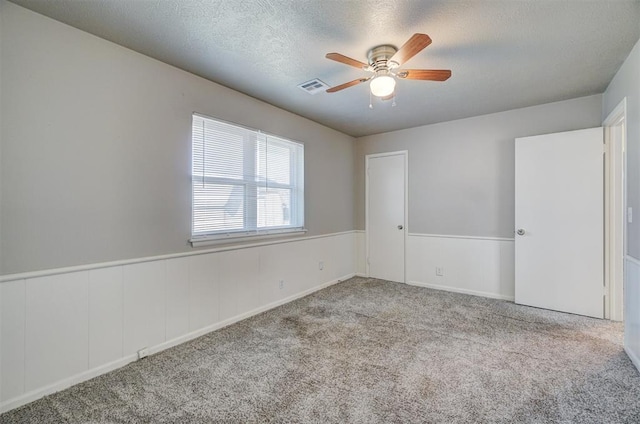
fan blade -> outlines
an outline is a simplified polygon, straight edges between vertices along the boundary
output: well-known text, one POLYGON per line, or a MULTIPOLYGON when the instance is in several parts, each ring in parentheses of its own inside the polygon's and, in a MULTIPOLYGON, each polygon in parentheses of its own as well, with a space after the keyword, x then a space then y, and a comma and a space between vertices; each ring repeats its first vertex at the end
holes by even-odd
POLYGON ((426 80, 437 81, 444 81, 448 79, 451 75, 451 70, 432 70, 412 69, 407 70, 403 70, 397 73, 396 76, 403 79, 426 80))
POLYGON ((348 57, 338 53, 326 53, 326 58, 360 69, 368 69, 369 65, 364 63, 348 57))
POLYGON ((333 87, 329 88, 325 92, 332 93, 351 87, 364 82, 368 81, 371 77, 367 78, 361 78, 333 87))
POLYGON ((389 59, 389 62, 394 62, 399 66, 405 63, 419 52, 428 46, 432 41, 430 37, 426 34, 416 33, 389 59))

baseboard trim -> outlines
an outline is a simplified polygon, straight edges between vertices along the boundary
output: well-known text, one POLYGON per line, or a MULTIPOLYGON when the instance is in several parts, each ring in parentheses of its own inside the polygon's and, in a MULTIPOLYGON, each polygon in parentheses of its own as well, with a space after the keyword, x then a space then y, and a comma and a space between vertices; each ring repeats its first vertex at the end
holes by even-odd
POLYGON ((640 358, 626 346, 625 345, 624 349, 626 353, 632 362, 639 372, 640 372, 640 358))
POLYGON ((359 277, 368 278, 369 276, 365 273, 355 273, 354 276, 359 277))
POLYGON ((138 356, 134 354, 126 356, 117 360, 80 373, 49 385, 23 394, 15 398, 6 401, 0 404, 0 414, 27 404, 43 397, 66 389, 72 386, 106 373, 122 367, 136 360, 138 356))
MULTIPOLYGON (((132 354, 111 362, 83 372, 54 383, 42 388, 37 389, 0 403, 0 414, 27 404, 43 397, 63 390, 124 366, 137 360, 137 354, 132 354)), ((275 308, 313 293, 353 277, 356 273, 351 273, 346 275, 295 294, 217 323, 191 332, 149 348, 149 354, 154 354, 194 339, 216 330, 220 329, 250 317, 275 308)))
POLYGON ((421 282, 413 281, 408 281, 407 284, 415 286, 429 288, 439 290, 471 295, 495 299, 511 301, 513 302, 515 298, 513 296, 509 296, 493 293, 472 290, 460 288, 439 285, 421 282))

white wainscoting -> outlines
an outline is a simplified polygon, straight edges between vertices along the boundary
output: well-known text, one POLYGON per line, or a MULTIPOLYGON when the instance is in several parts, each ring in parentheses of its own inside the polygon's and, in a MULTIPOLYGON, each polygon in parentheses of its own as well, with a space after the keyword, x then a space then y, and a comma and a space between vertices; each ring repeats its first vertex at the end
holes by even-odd
POLYGON ((419 234, 409 234, 407 243, 406 272, 407 283, 415 285, 487 297, 508 300, 514 300, 515 286, 514 239, 509 239, 419 234), (442 276, 436 275, 436 267, 442 268, 442 276))
POLYGON ((119 265, 99 264, 65 272, 58 270, 28 274, 25 278, 5 276, 0 284, 0 370, 0 413, 124 365, 136 359, 138 350, 146 347, 154 353, 303 296, 354 275, 359 264, 356 239, 364 236, 354 231, 269 243, 243 248, 218 249, 211 251, 126 261, 119 265), (324 269, 319 269, 319 261, 324 262, 324 269))
POLYGON ((624 332, 625 337, 624 346, 626 352, 638 370, 640 371, 640 260, 626 255, 625 262, 624 313, 624 323, 625 327, 624 332))
POLYGON ((355 240, 356 268, 356 274, 359 276, 367 276, 366 255, 366 232, 362 230, 356 230, 355 233, 355 240))

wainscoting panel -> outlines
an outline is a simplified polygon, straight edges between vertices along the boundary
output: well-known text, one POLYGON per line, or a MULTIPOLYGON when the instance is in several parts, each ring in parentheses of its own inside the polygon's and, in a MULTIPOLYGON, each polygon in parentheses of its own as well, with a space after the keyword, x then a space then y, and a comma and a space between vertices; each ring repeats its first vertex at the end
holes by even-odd
POLYGON ((498 239, 469 237, 410 234, 407 243, 407 280, 410 284, 500 299, 513 300, 515 283, 514 262, 514 241, 509 239, 498 239), (442 268, 442 276, 436 275, 436 268, 442 268))
POLYGON ((316 276, 315 284, 320 284, 328 280, 334 280, 351 273, 355 272, 354 266, 355 262, 355 253, 354 234, 342 234, 333 239, 326 238, 316 239, 318 245, 313 247, 318 259, 309 265, 316 276), (320 269, 320 262, 323 262, 323 270, 320 269))
POLYGON ((633 362, 640 372, 640 260, 627 256, 625 262, 624 312, 625 316, 624 322, 625 326, 624 332, 625 336, 625 350, 633 362))
MULTIPOLYGON (((233 291, 233 295, 236 300, 234 316, 245 314, 258 308, 263 304, 261 299, 260 286, 260 249, 246 249, 227 252, 223 252, 228 254, 227 258, 220 256, 221 270, 221 280, 225 286, 230 287, 233 291)), ((220 298, 222 302, 226 302, 227 297, 223 295, 220 298)))
POLYGON ((189 332, 189 258, 186 257, 172 259, 166 260, 165 266, 166 276, 166 328, 165 332, 167 340, 171 340, 189 332))
POLYGON ((190 257, 188 278, 189 282, 189 320, 190 332, 205 327, 217 322, 218 318, 219 305, 218 292, 218 255, 207 255, 199 255, 190 257))
POLYGON ((514 299, 515 295, 515 241, 503 241, 505 240, 499 242, 500 250, 500 259, 499 263, 500 275, 499 274, 500 282, 500 293, 506 296, 510 299, 514 299))
POLYGON ((304 290, 310 280, 313 280, 315 276, 314 270, 308 266, 312 250, 310 245, 315 240, 310 240, 311 243, 307 243, 300 245, 297 243, 289 243, 282 246, 276 245, 266 246, 260 248, 260 286, 262 299, 261 304, 269 304, 275 302, 280 298, 287 297, 297 292, 304 290), (305 274, 305 270, 312 273, 311 276, 305 274), (282 286, 279 285, 282 280, 282 286))
POLYGON ((219 273, 219 315, 218 319, 222 321, 237 315, 241 313, 239 307, 240 297, 245 291, 241 288, 250 280, 255 280, 258 274, 256 259, 259 257, 257 253, 250 250, 238 250, 232 251, 222 252, 218 254, 219 273))
POLYGON ((0 277, 1 331, 0 411, 6 411, 124 365, 135 360, 137 351, 146 347, 152 354, 300 297, 354 275, 356 271, 356 231, 328 235, 261 243, 243 247, 220 248, 186 254, 180 254, 57 270, 0 277))
POLYGON ((123 290, 123 271, 122 266, 89 270, 89 368, 94 368, 119 359, 123 356, 123 312, 124 306, 123 301, 124 297, 123 290))
POLYGON ((25 329, 25 315, 26 296, 25 292, 26 286, 24 280, 17 280, 0 284, 0 321, 1 325, 0 332, 2 339, 0 355, 1 378, 0 393, 3 399, 9 399, 14 398, 24 393, 25 329))
POLYGON ((367 272, 366 261, 366 231, 356 231, 355 255, 356 259, 356 273, 362 276, 366 276, 367 272))
MULTIPOLYGON (((331 274, 327 274, 330 280, 334 280, 355 272, 354 264, 356 260, 354 238, 354 234, 344 234, 339 236, 338 242, 331 245, 331 240, 324 240, 325 245, 322 250, 332 253, 324 261, 327 268, 331 270, 331 274)), ((324 276, 320 278, 320 282, 326 281, 328 277, 324 276)))
POLYGON ((31 391, 87 370, 88 366, 89 339, 88 310, 88 270, 74 273, 36 278, 26 280, 25 390, 31 391))
POLYGON ((157 345, 165 341, 166 315, 165 303, 166 295, 166 284, 165 261, 155 261, 123 266, 124 297, 124 356, 135 354, 141 349, 157 345))

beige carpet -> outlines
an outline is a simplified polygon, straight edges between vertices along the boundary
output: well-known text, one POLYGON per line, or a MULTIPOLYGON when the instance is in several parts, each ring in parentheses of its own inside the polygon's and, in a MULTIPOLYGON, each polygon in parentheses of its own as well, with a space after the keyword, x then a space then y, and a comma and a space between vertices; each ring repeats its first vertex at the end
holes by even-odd
POLYGON ((640 376, 622 350, 622 324, 514 305, 513 303, 426 289, 371 279, 355 278, 241 322, 5 414, 0 417, 1 424, 22 423, 469 423, 640 423, 640 376))

